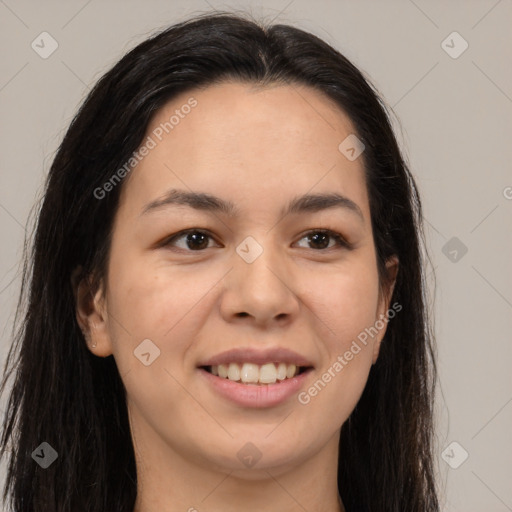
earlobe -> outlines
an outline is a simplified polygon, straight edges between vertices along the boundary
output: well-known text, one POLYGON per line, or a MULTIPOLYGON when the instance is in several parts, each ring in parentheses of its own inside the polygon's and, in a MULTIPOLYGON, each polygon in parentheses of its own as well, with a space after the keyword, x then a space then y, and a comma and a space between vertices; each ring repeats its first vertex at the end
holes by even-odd
POLYGON ((88 347, 94 354, 102 357, 106 357, 112 353, 110 339, 108 333, 108 320, 106 304, 106 299, 103 292, 104 288, 101 282, 94 288, 89 275, 83 275, 82 267, 77 267, 73 273, 71 279, 75 301, 76 319, 86 341, 88 347))

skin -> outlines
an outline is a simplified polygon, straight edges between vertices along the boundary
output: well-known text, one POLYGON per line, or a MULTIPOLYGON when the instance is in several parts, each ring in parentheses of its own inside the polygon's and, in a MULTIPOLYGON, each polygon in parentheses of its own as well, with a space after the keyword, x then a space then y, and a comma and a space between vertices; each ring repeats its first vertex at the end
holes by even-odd
MULTIPOLYGON (((107 274, 98 290, 89 289, 84 280, 77 288, 77 317, 86 334, 91 352, 100 357, 114 356, 125 386, 138 474, 138 494, 134 512, 207 510, 213 512, 277 510, 284 511, 345 511, 337 490, 337 458, 340 429, 358 402, 378 353, 385 327, 305 406, 294 396, 278 406, 260 409, 240 407, 220 396, 199 377, 197 363, 234 347, 287 347, 308 358, 315 366, 302 390, 307 390, 346 351, 361 332, 387 313, 393 284, 379 295, 379 282, 362 157, 350 162, 337 147, 354 129, 348 117, 320 93, 310 88, 285 85, 256 89, 248 84, 224 83, 179 95, 157 112, 148 128, 148 135, 193 96, 199 103, 138 165, 124 181, 114 227, 107 274), (241 212, 237 218, 195 210, 185 206, 169 206, 141 215, 144 206, 172 188, 206 192, 234 202, 241 212), (342 208, 279 217, 279 210, 298 194, 336 191, 358 204, 364 219, 342 208), (157 244, 189 227, 208 230, 212 236, 199 251, 183 237, 166 247, 157 244), (354 248, 339 247, 331 237, 328 250, 308 239, 309 231, 323 228, 339 232, 354 248), (263 247, 263 253, 250 265, 234 250, 249 235, 263 247), (150 339, 160 350, 160 356, 146 367, 133 354, 143 339, 150 339), (244 467, 236 453, 250 441, 263 455, 252 468, 244 467)), ((389 260, 389 271, 396 277, 397 260, 389 260)))

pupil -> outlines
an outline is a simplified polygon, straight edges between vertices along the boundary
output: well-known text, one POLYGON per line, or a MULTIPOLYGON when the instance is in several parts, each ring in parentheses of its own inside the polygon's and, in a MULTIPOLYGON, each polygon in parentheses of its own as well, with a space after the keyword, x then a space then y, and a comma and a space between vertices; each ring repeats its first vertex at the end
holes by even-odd
POLYGON ((199 248, 203 248, 204 242, 206 239, 206 247, 207 245, 207 238, 205 234, 197 232, 193 232, 195 233, 189 233, 187 237, 187 243, 190 249, 195 247, 190 247, 189 241, 193 245, 197 243, 199 239, 203 238, 202 239, 203 243, 199 248))
POLYGON ((310 235, 310 237, 314 243, 317 243, 319 238, 322 238, 323 242, 327 242, 322 244, 321 244, 323 249, 324 248, 328 246, 328 242, 329 235, 325 233, 317 233, 313 235, 310 235))

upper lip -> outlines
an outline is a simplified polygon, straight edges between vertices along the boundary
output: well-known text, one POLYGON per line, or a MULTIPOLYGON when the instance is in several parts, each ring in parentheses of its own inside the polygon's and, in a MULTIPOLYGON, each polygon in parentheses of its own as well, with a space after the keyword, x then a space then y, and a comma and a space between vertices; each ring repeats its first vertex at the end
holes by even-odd
POLYGON ((225 351, 210 358, 200 363, 198 366, 218 366, 219 364, 240 363, 251 363, 261 365, 271 362, 278 363, 294 364, 297 366, 309 367, 313 366, 309 360, 301 355, 291 350, 284 348, 279 348, 257 349, 246 347, 248 348, 237 348, 225 351))

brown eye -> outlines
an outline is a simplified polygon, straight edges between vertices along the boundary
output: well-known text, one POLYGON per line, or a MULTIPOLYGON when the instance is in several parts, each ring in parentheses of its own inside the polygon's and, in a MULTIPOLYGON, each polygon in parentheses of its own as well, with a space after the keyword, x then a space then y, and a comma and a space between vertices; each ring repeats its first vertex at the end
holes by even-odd
POLYGON ((313 230, 308 233, 300 240, 307 239, 309 244, 311 244, 310 248, 317 250, 321 250, 330 249, 335 246, 348 248, 349 244, 340 234, 330 230, 313 230), (335 241, 334 245, 329 245, 331 241, 335 241))
POLYGON ((203 231, 195 229, 190 229, 179 233, 168 239, 163 245, 166 246, 175 246, 180 249, 194 251, 200 251, 204 249, 208 248, 209 239, 212 239, 211 235, 203 231), (176 245, 176 240, 184 239, 184 243, 180 246, 176 245))

